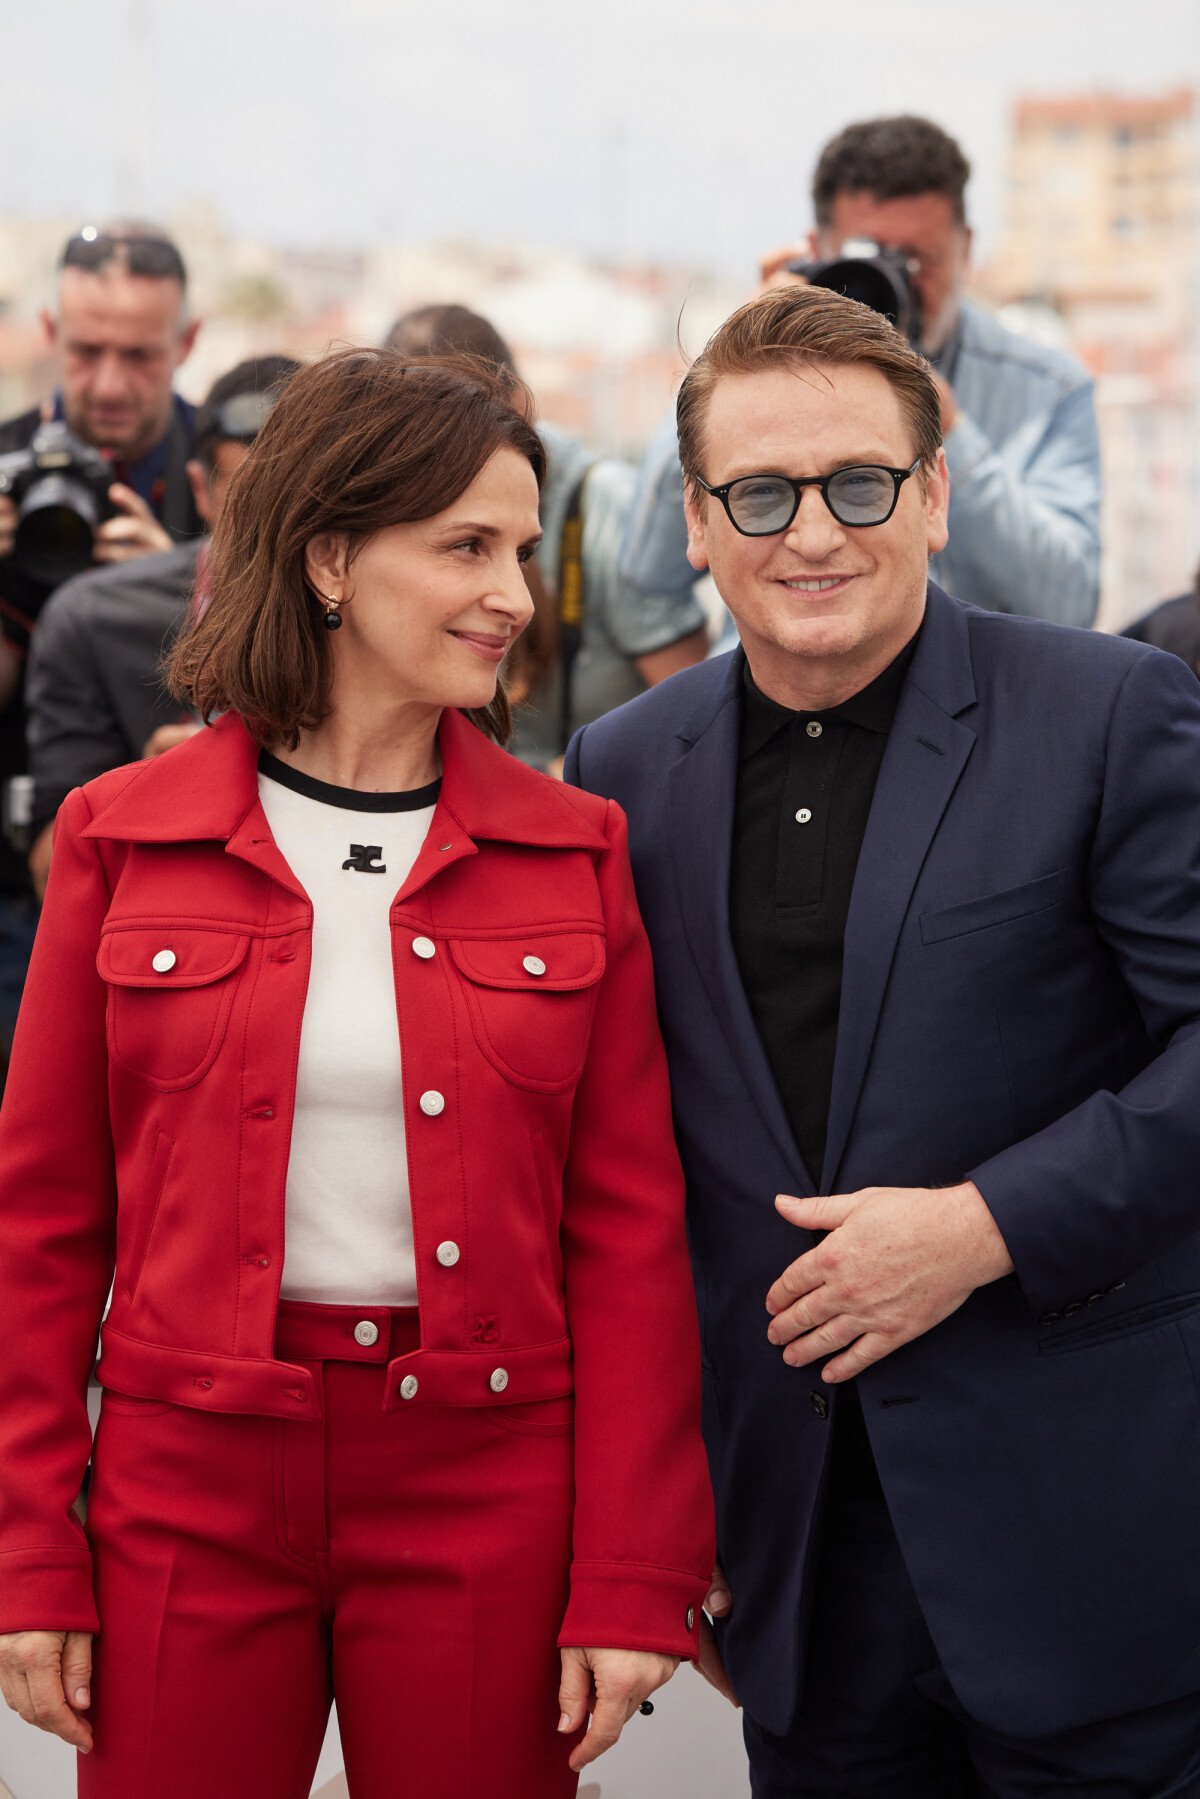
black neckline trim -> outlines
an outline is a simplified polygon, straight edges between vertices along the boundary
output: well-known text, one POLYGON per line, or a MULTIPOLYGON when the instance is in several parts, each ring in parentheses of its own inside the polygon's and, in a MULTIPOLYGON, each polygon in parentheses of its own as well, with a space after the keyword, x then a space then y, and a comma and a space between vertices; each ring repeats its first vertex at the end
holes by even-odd
POLYGON ((394 792, 361 791, 323 782, 288 765, 264 749, 259 753, 258 772, 288 789, 323 804, 362 813, 394 813, 425 809, 435 804, 440 794, 441 778, 419 789, 394 792))

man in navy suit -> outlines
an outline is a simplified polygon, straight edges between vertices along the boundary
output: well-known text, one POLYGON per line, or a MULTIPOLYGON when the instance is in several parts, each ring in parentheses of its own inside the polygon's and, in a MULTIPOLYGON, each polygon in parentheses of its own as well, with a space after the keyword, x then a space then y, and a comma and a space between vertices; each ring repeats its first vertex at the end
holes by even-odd
POLYGON ((705 1364, 706 1430, 731 1607, 717 1634, 743 1716, 756 1799, 958 1799, 1059 1793, 1129 1799, 1200 1792, 1200 691, 1182 663, 1143 645, 969 607, 927 583, 927 558, 946 543, 947 488, 936 391, 926 365, 879 315, 823 289, 783 289, 750 304, 723 325, 684 381, 678 411, 692 562, 710 569, 739 626, 742 650, 681 675, 576 735, 566 775, 626 809, 639 898, 652 943, 684 1167, 705 1364))

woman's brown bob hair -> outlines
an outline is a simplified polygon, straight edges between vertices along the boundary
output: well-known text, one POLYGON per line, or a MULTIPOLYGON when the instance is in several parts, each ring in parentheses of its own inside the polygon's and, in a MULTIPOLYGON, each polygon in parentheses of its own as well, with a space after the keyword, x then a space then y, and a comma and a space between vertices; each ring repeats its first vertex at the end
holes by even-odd
MULTIPOLYGON (((295 746, 302 731, 315 729, 328 714, 332 648, 320 604, 305 579, 305 546, 320 533, 346 534, 351 557, 380 529, 434 516, 453 504, 498 449, 509 446, 528 459, 541 490, 546 452, 531 422, 532 398, 517 378, 482 359, 459 356, 410 360, 390 350, 352 349, 333 353, 293 375, 230 485, 212 540, 209 564, 211 602, 200 621, 179 641, 166 666, 170 691, 207 720, 222 711, 238 712, 259 744, 295 746)), ((486 734, 503 744, 512 730, 508 700, 500 686, 490 706, 466 714, 486 734)))

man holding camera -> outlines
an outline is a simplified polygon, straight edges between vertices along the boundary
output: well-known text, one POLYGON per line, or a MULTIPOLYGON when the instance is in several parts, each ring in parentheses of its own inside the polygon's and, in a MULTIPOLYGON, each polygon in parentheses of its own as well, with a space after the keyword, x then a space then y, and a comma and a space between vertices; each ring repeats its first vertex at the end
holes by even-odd
MULTIPOLYGON (((29 863, 39 898, 49 871, 51 830, 58 807, 72 789, 121 764, 161 753, 201 727, 193 715, 184 716, 162 683, 163 656, 193 605, 202 602, 207 592, 207 537, 140 559, 135 566, 97 567, 66 582, 52 595, 41 616, 30 656, 26 696, 35 849, 29 863)), ((279 354, 245 359, 217 379, 195 417, 195 458, 187 465, 198 511, 209 531, 216 525, 231 480, 299 362, 279 354)))
MULTIPOLYGON (((963 200, 970 165, 956 142, 928 119, 900 115, 851 125, 830 142, 818 158, 812 189, 816 226, 807 239, 764 257, 761 273, 768 287, 802 279, 867 299, 846 264, 884 264, 907 292, 910 339, 932 365, 939 394, 950 487, 949 544, 931 563, 932 576, 945 590, 985 608, 1089 627, 1095 617, 1099 594, 1100 462, 1092 380, 1074 357, 1015 335, 964 295, 972 240, 963 200)), ((681 477, 675 446, 673 417, 667 417, 648 449, 622 553, 622 571, 641 586, 661 592, 697 578, 687 565, 681 477)), ((895 317, 901 307, 869 301, 895 317)))
POLYGON ((50 594, 66 576, 94 563, 114 565, 169 548, 202 530, 186 469, 192 445, 193 408, 172 391, 175 372, 191 350, 199 325, 187 315, 185 267, 178 250, 166 236, 142 225, 118 224, 104 230, 87 226, 66 244, 60 261, 56 312, 43 313, 43 325, 59 367, 59 387, 42 404, 0 426, 0 774, 5 828, 0 843, 0 1055, 7 1053, 37 916, 25 863, 29 823, 26 784, 24 665, 37 617, 50 594))

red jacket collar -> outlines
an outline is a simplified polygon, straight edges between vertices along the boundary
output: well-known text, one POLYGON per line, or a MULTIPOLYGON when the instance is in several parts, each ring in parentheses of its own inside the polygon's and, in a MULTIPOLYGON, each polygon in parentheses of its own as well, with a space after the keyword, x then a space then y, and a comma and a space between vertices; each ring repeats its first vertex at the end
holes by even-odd
MULTIPOLYGON (((87 837, 137 842, 229 841, 258 802, 257 748, 239 716, 229 714, 162 757, 146 762, 107 804, 102 805, 82 834, 87 837)), ((608 844, 600 823, 604 803, 533 771, 491 743, 458 711, 447 708, 438 727, 443 774, 440 804, 469 837, 565 848, 604 849, 608 844)))

